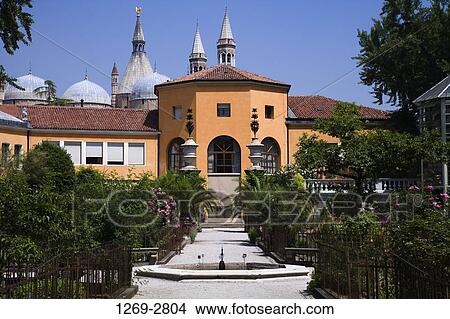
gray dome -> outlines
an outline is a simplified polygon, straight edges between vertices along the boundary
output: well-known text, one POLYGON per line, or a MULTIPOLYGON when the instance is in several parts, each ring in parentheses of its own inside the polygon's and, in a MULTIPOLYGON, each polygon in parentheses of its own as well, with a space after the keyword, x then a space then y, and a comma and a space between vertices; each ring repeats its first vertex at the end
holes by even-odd
POLYGON ((164 75, 155 72, 137 81, 133 87, 131 95, 131 100, 146 99, 158 99, 154 92, 154 88, 156 85, 164 83, 170 80, 170 78, 164 75))
POLYGON ((17 78, 16 84, 26 90, 21 90, 9 84, 6 85, 5 91, 4 100, 31 100, 46 101, 45 96, 40 96, 33 92, 36 89, 45 86, 45 81, 41 78, 33 75, 31 73, 17 78))
POLYGON ((71 86, 64 92, 63 97, 64 99, 68 99, 73 101, 76 103, 80 103, 83 98, 83 103, 92 104, 111 105, 111 99, 109 95, 102 87, 95 83, 90 81, 87 78, 82 81, 76 83, 71 86))

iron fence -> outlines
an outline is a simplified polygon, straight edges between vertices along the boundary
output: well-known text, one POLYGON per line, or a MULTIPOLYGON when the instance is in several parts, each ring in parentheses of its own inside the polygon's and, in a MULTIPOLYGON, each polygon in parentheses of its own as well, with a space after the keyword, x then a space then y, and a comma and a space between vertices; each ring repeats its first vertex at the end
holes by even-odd
POLYGON ((35 299, 56 298, 67 299, 90 298, 115 298, 125 289, 130 287, 132 271, 131 266, 130 251, 128 247, 123 245, 113 244, 94 249, 62 255, 54 258, 41 265, 36 265, 13 260, 8 260, 7 256, 3 256, 3 266, 0 270, 0 298, 35 299))

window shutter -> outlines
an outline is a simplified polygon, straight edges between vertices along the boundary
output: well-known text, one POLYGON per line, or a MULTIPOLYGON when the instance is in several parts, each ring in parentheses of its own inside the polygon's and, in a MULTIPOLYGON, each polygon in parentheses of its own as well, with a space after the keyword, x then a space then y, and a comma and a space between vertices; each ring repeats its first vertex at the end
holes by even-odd
POLYGON ((108 162, 123 162, 124 160, 124 144, 122 143, 108 143, 108 162))
POLYGON ((74 164, 81 164, 81 142, 64 142, 64 147, 65 149, 71 157, 74 164))
POLYGON ((86 157, 102 157, 103 155, 103 143, 99 142, 87 142, 86 145, 86 157))
POLYGON ((142 143, 129 143, 128 154, 128 164, 131 165, 144 165, 144 144, 142 143))

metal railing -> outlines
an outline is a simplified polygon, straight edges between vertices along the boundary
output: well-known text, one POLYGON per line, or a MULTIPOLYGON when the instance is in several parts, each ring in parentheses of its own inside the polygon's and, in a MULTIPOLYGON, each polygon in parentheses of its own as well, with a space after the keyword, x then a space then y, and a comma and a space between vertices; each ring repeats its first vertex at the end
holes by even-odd
MULTIPOLYGON (((367 181, 364 186, 364 189, 378 193, 382 193, 397 190, 403 190, 408 188, 412 186, 416 186, 420 185, 420 179, 414 178, 380 178, 373 181, 367 181)), ((355 186, 354 180, 350 179, 306 179, 306 189, 312 193, 332 194, 344 190, 348 190, 355 186)))
POLYGON ((61 255, 50 260, 41 265, 35 265, 5 258, 3 262, 4 266, 0 271, 0 298, 32 299, 55 298, 71 299, 84 298, 113 298, 118 296, 122 291, 131 286, 131 266, 130 251, 128 247, 123 245, 113 244, 107 246, 79 252, 61 255))

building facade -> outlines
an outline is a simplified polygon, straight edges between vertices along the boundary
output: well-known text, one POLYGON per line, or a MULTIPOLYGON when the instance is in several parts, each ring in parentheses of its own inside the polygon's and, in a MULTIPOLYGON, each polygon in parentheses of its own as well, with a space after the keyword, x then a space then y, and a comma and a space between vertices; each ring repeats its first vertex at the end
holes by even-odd
MULTIPOLYGON (((141 11, 138 7, 132 45, 132 55, 123 76, 120 80, 118 66, 114 63, 111 75, 111 96, 101 87, 86 78, 67 89, 63 97, 72 101, 72 106, 64 107, 29 105, 35 97, 32 93, 45 80, 32 78, 31 74, 22 79, 29 87, 25 95, 13 97, 6 88, 4 104, 0 106, 0 141, 6 161, 18 151, 25 153, 39 143, 46 141, 57 144, 67 150, 76 166, 91 166, 106 172, 115 172, 124 177, 129 176, 130 171, 137 173, 149 173, 159 177, 169 170, 178 170, 187 165, 181 147, 189 137, 185 127, 188 110, 192 111, 194 128, 191 136, 198 145, 195 164, 208 183, 208 187, 226 194, 233 193, 245 172, 251 165, 248 146, 252 141, 253 134, 250 128, 251 114, 258 114, 259 128, 257 136, 264 146, 261 166, 269 173, 274 173, 280 168, 291 163, 301 134, 313 134, 314 119, 329 117, 339 101, 319 96, 289 96, 290 84, 237 68, 237 43, 232 32, 229 14, 225 11, 217 45, 217 65, 209 66, 198 24, 196 28, 191 52, 188 57, 189 70, 187 74, 172 80, 153 69, 145 51, 145 41, 141 21, 141 11)), ((380 110, 360 106, 361 116, 369 126, 377 126, 388 118, 389 114, 380 110)), ((330 136, 318 134, 331 144, 339 142, 330 136)))

